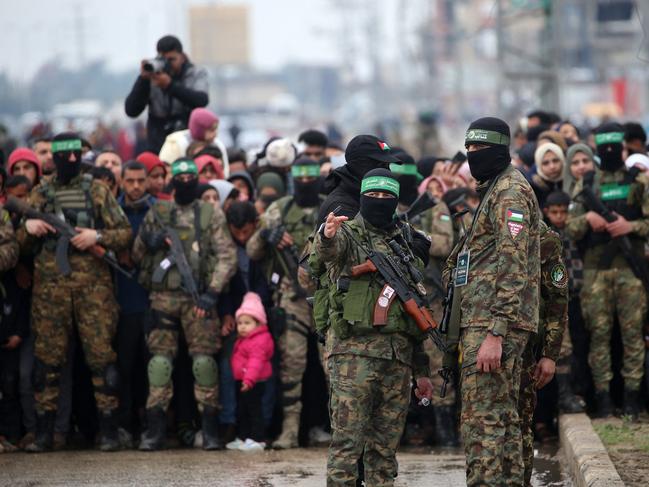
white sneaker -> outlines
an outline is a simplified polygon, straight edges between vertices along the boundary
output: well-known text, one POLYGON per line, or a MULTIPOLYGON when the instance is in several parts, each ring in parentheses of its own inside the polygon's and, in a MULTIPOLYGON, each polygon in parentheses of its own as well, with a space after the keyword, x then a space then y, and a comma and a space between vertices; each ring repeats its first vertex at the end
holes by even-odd
POLYGON ((263 451, 265 448, 265 442, 257 442, 249 438, 247 438, 243 444, 239 448, 240 451, 248 452, 252 452, 263 451))
POLYGON ((198 431, 197 431, 194 438, 194 442, 193 447, 196 448, 202 448, 203 446, 203 438, 202 431, 200 430, 198 431))
POLYGON ((332 439, 331 433, 326 432, 322 427, 317 426, 310 429, 309 434, 309 439, 311 443, 320 444, 330 443, 332 439))
POLYGON ((236 438, 236 439, 226 444, 226 449, 231 450, 240 450, 243 445, 244 445, 244 441, 238 438, 236 438))

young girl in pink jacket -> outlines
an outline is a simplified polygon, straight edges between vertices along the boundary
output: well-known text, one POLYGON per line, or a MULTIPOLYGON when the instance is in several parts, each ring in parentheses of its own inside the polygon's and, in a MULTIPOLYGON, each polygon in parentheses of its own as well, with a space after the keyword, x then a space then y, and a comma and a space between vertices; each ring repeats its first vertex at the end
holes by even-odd
POLYGON ((238 410, 239 438, 227 444, 225 448, 246 451, 260 451, 265 448, 264 437, 264 425, 262 413, 262 400, 266 382, 272 375, 271 359, 274 351, 274 345, 272 337, 268 330, 266 313, 260 298, 256 293, 248 292, 244 297, 242 304, 235 314, 238 336, 233 349, 231 360, 232 372, 239 388, 237 403, 238 410))

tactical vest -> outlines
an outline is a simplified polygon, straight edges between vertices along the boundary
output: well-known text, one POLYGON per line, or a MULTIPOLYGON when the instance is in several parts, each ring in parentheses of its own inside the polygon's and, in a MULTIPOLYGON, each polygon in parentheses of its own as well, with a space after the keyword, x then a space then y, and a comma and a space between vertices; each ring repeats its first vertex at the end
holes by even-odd
MULTIPOLYGON (((361 249, 352 245, 339 275, 335 275, 330 272, 332 283, 329 287, 328 297, 329 323, 337 338, 342 339, 360 335, 402 333, 422 342, 425 336, 407 314, 398 298, 393 301, 388 313, 388 324, 381 327, 373 327, 373 310, 383 288, 379 274, 375 272, 366 274, 356 278, 351 278, 350 273, 351 267, 363 263, 367 257, 361 249)), ((351 222, 347 227, 359 241, 363 242, 369 247, 391 256, 398 262, 399 259, 389 247, 386 240, 374 238, 370 243, 369 232, 362 227, 360 221, 356 220, 351 222)), ((421 261, 416 259, 421 269, 421 261)))
MULTIPOLYGON (((203 292, 209 283, 211 275, 217 264, 217 259, 215 255, 206 254, 205 250, 211 245, 211 235, 208 231, 214 212, 212 205, 195 201, 191 204, 195 215, 191 225, 184 225, 178 222, 178 207, 174 202, 162 201, 157 201, 151 211, 155 210, 160 220, 164 226, 177 231, 183 246, 185 255, 192 270, 192 274, 198 286, 199 292, 203 292)), ((182 278, 176 266, 172 266, 166 273, 162 282, 156 283, 152 281, 153 273, 169 255, 169 249, 165 247, 154 254, 146 253, 142 261, 138 281, 145 288, 152 291, 177 291, 182 289, 182 278)))
MULTIPOLYGON (((601 184, 599 172, 587 173, 584 177, 583 184, 592 188, 596 195, 608 209, 622 216, 629 221, 639 220, 643 217, 642 213, 643 185, 635 183, 639 172, 635 167, 626 171, 621 182, 601 184)), ((594 232, 589 230, 585 238, 586 248, 592 248, 602 245, 616 246, 608 232, 594 232)), ((638 257, 643 258, 644 252, 644 239, 632 233, 628 235, 635 253, 638 257)), ((617 253, 612 247, 610 252, 600 268, 607 268, 617 253)))
POLYGON ((282 223, 285 227, 287 232, 292 236, 298 251, 302 251, 304 248, 317 223, 318 211, 319 206, 314 208, 310 214, 307 213, 295 203, 292 196, 287 196, 277 201, 281 214, 282 223))
MULTIPOLYGON (((56 214, 60 219, 75 227, 79 227, 95 229, 100 229, 104 226, 100 215, 96 215, 91 194, 92 176, 88 174, 80 175, 79 181, 65 186, 56 186, 50 183, 44 182, 39 190, 45 200, 43 212, 56 214)), ((43 246, 47 250, 54 251, 56 247, 56 236, 52 236, 45 239, 43 246)))

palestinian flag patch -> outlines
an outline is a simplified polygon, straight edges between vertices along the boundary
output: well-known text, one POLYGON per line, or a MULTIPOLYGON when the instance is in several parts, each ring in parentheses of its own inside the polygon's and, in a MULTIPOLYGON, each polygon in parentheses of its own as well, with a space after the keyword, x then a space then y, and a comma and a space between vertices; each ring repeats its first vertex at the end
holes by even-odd
POLYGON ((378 145, 382 151, 387 151, 391 150, 391 149, 387 143, 381 141, 377 141, 378 145))
POLYGON ((509 231, 511 236, 515 239, 524 227, 523 223, 524 221, 524 215, 522 211, 509 208, 506 212, 506 220, 509 231))

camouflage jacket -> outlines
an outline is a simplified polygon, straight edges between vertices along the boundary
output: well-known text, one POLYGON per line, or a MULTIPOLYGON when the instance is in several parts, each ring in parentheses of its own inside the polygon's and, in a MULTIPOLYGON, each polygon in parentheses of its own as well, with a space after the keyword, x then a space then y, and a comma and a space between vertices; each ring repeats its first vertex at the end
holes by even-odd
MULTIPOLYGON (((458 256, 463 250, 469 250, 470 254, 467 285, 455 289, 461 293, 461 327, 478 327, 493 330, 504 336, 510 328, 537 332, 539 311, 540 253, 539 228, 540 212, 536 198, 531 187, 522 174, 512 166, 508 168, 501 174, 476 215, 471 228, 455 247, 447 260, 446 279, 455 267, 458 256)), ((478 190, 483 199, 492 180, 481 185, 478 190)))
POLYGON ((0 208, 0 272, 4 272, 13 268, 17 264, 19 253, 19 248, 9 214, 0 208))
MULTIPOLYGON (((631 220, 632 232, 628 235, 639 255, 643 253, 644 240, 649 236, 649 176, 643 173, 639 173, 631 184, 625 202, 629 207, 636 207, 639 218, 631 220)), ((586 239, 593 234, 586 219, 587 210, 578 195, 583 190, 584 178, 577 182, 573 191, 573 202, 570 207, 568 220, 566 226, 566 234, 575 241, 586 239)), ((628 266, 621 252, 617 251, 605 242, 594 245, 588 245, 583 260, 584 269, 599 269, 602 258, 612 251, 617 254, 611 258, 607 268, 623 268, 628 266)), ((594 193, 601 198, 602 189, 603 185, 621 185, 628 176, 628 172, 625 168, 614 172, 596 170, 593 186, 594 193)), ((605 231, 600 237, 607 235, 605 231)))
MULTIPOLYGON (((202 270, 199 282, 199 287, 208 287, 219 293, 223 290, 237 270, 237 250, 229 232, 224 214, 219 208, 209 213, 211 217, 206 224, 205 230, 201 232, 200 242, 193 242, 184 247, 186 257, 189 264, 198 263, 202 270)), ((164 216, 176 210, 176 222, 174 227, 178 232, 183 243, 188 243, 195 235, 195 208, 194 204, 180 206, 172 201, 157 201, 154 207, 165 223, 164 216)), ((143 262, 143 266, 157 267, 166 252, 157 252, 153 254, 147 249, 141 237, 148 232, 158 232, 163 230, 155 220, 153 212, 149 211, 145 216, 133 245, 132 256, 135 263, 143 262), (152 262, 146 263, 145 258, 151 258, 152 262)), ((174 291, 180 288, 180 282, 170 283, 172 275, 169 271, 167 278, 167 284, 164 290, 174 291)), ((205 205, 206 203, 196 201, 195 204, 205 205)), ((140 283, 145 286, 151 283, 140 283)))
POLYGON ((428 291, 434 299, 439 300, 445 296, 445 290, 442 284, 442 273, 446 259, 452 250, 454 242, 454 232, 453 223, 448 206, 441 201, 422 216, 420 229, 430 237, 431 244, 429 249, 430 259, 425 271, 425 283, 428 291))
POLYGON ((568 274, 562 258, 562 242, 558 234, 552 230, 541 220, 540 224, 541 230, 540 240, 541 268, 541 294, 539 324, 539 334, 542 338, 541 345, 541 355, 557 362, 564 334, 567 333, 568 315, 568 274))
MULTIPOLYGON (((419 332, 413 320, 406 314, 397 298, 393 302, 389 312, 387 330, 393 322, 400 328, 409 327, 410 332, 383 333, 381 329, 373 328, 370 323, 353 322, 354 317, 365 316, 369 321, 374 302, 381 288, 372 275, 366 277, 372 281, 368 286, 357 288, 366 290, 363 294, 356 293, 354 284, 363 278, 352 278, 348 290, 340 300, 341 293, 335 293, 336 285, 332 285, 332 294, 337 295, 330 300, 330 313, 332 317, 334 333, 329 333, 332 343, 328 344, 329 355, 344 354, 351 354, 383 359, 390 358, 412 367, 416 377, 429 376, 428 360, 419 337, 419 332), (336 330, 336 321, 348 321, 347 333, 341 335, 336 330)), ((343 230, 339 230, 333 238, 327 239, 318 231, 314 243, 314 251, 327 266, 328 274, 332 283, 339 283, 339 278, 351 276, 351 268, 366 261, 367 256, 351 240, 343 230)), ((362 242, 369 247, 388 254, 392 253, 386 241, 402 232, 397 228, 390 232, 386 232, 373 228, 358 214, 355 219, 345 224, 352 233, 362 242)), ((423 267, 420 259, 416 259, 418 267, 423 267)))
MULTIPOLYGON (((89 193, 95 220, 102 223, 96 226, 102 233, 101 245, 108 250, 117 252, 127 248, 132 236, 131 226, 126 216, 109 189, 104 183, 94 180, 89 187, 89 193)), ((56 258, 54 249, 47 245, 42 245, 47 237, 38 238, 28 234, 23 223, 16 232, 21 249, 25 253, 36 253, 35 261, 34 278, 35 283, 62 277, 56 265, 56 258)), ((109 266, 89 253, 78 251, 70 245, 69 260, 72 271, 68 281, 80 285, 91 283, 96 279, 109 279, 110 275, 109 266)), ((55 179, 50 183, 42 182, 32 189, 28 198, 29 204, 38 211, 45 212, 53 212, 50 199, 48 195, 51 190, 76 190, 83 191, 82 175, 72 179, 67 185, 62 185, 55 179)))

